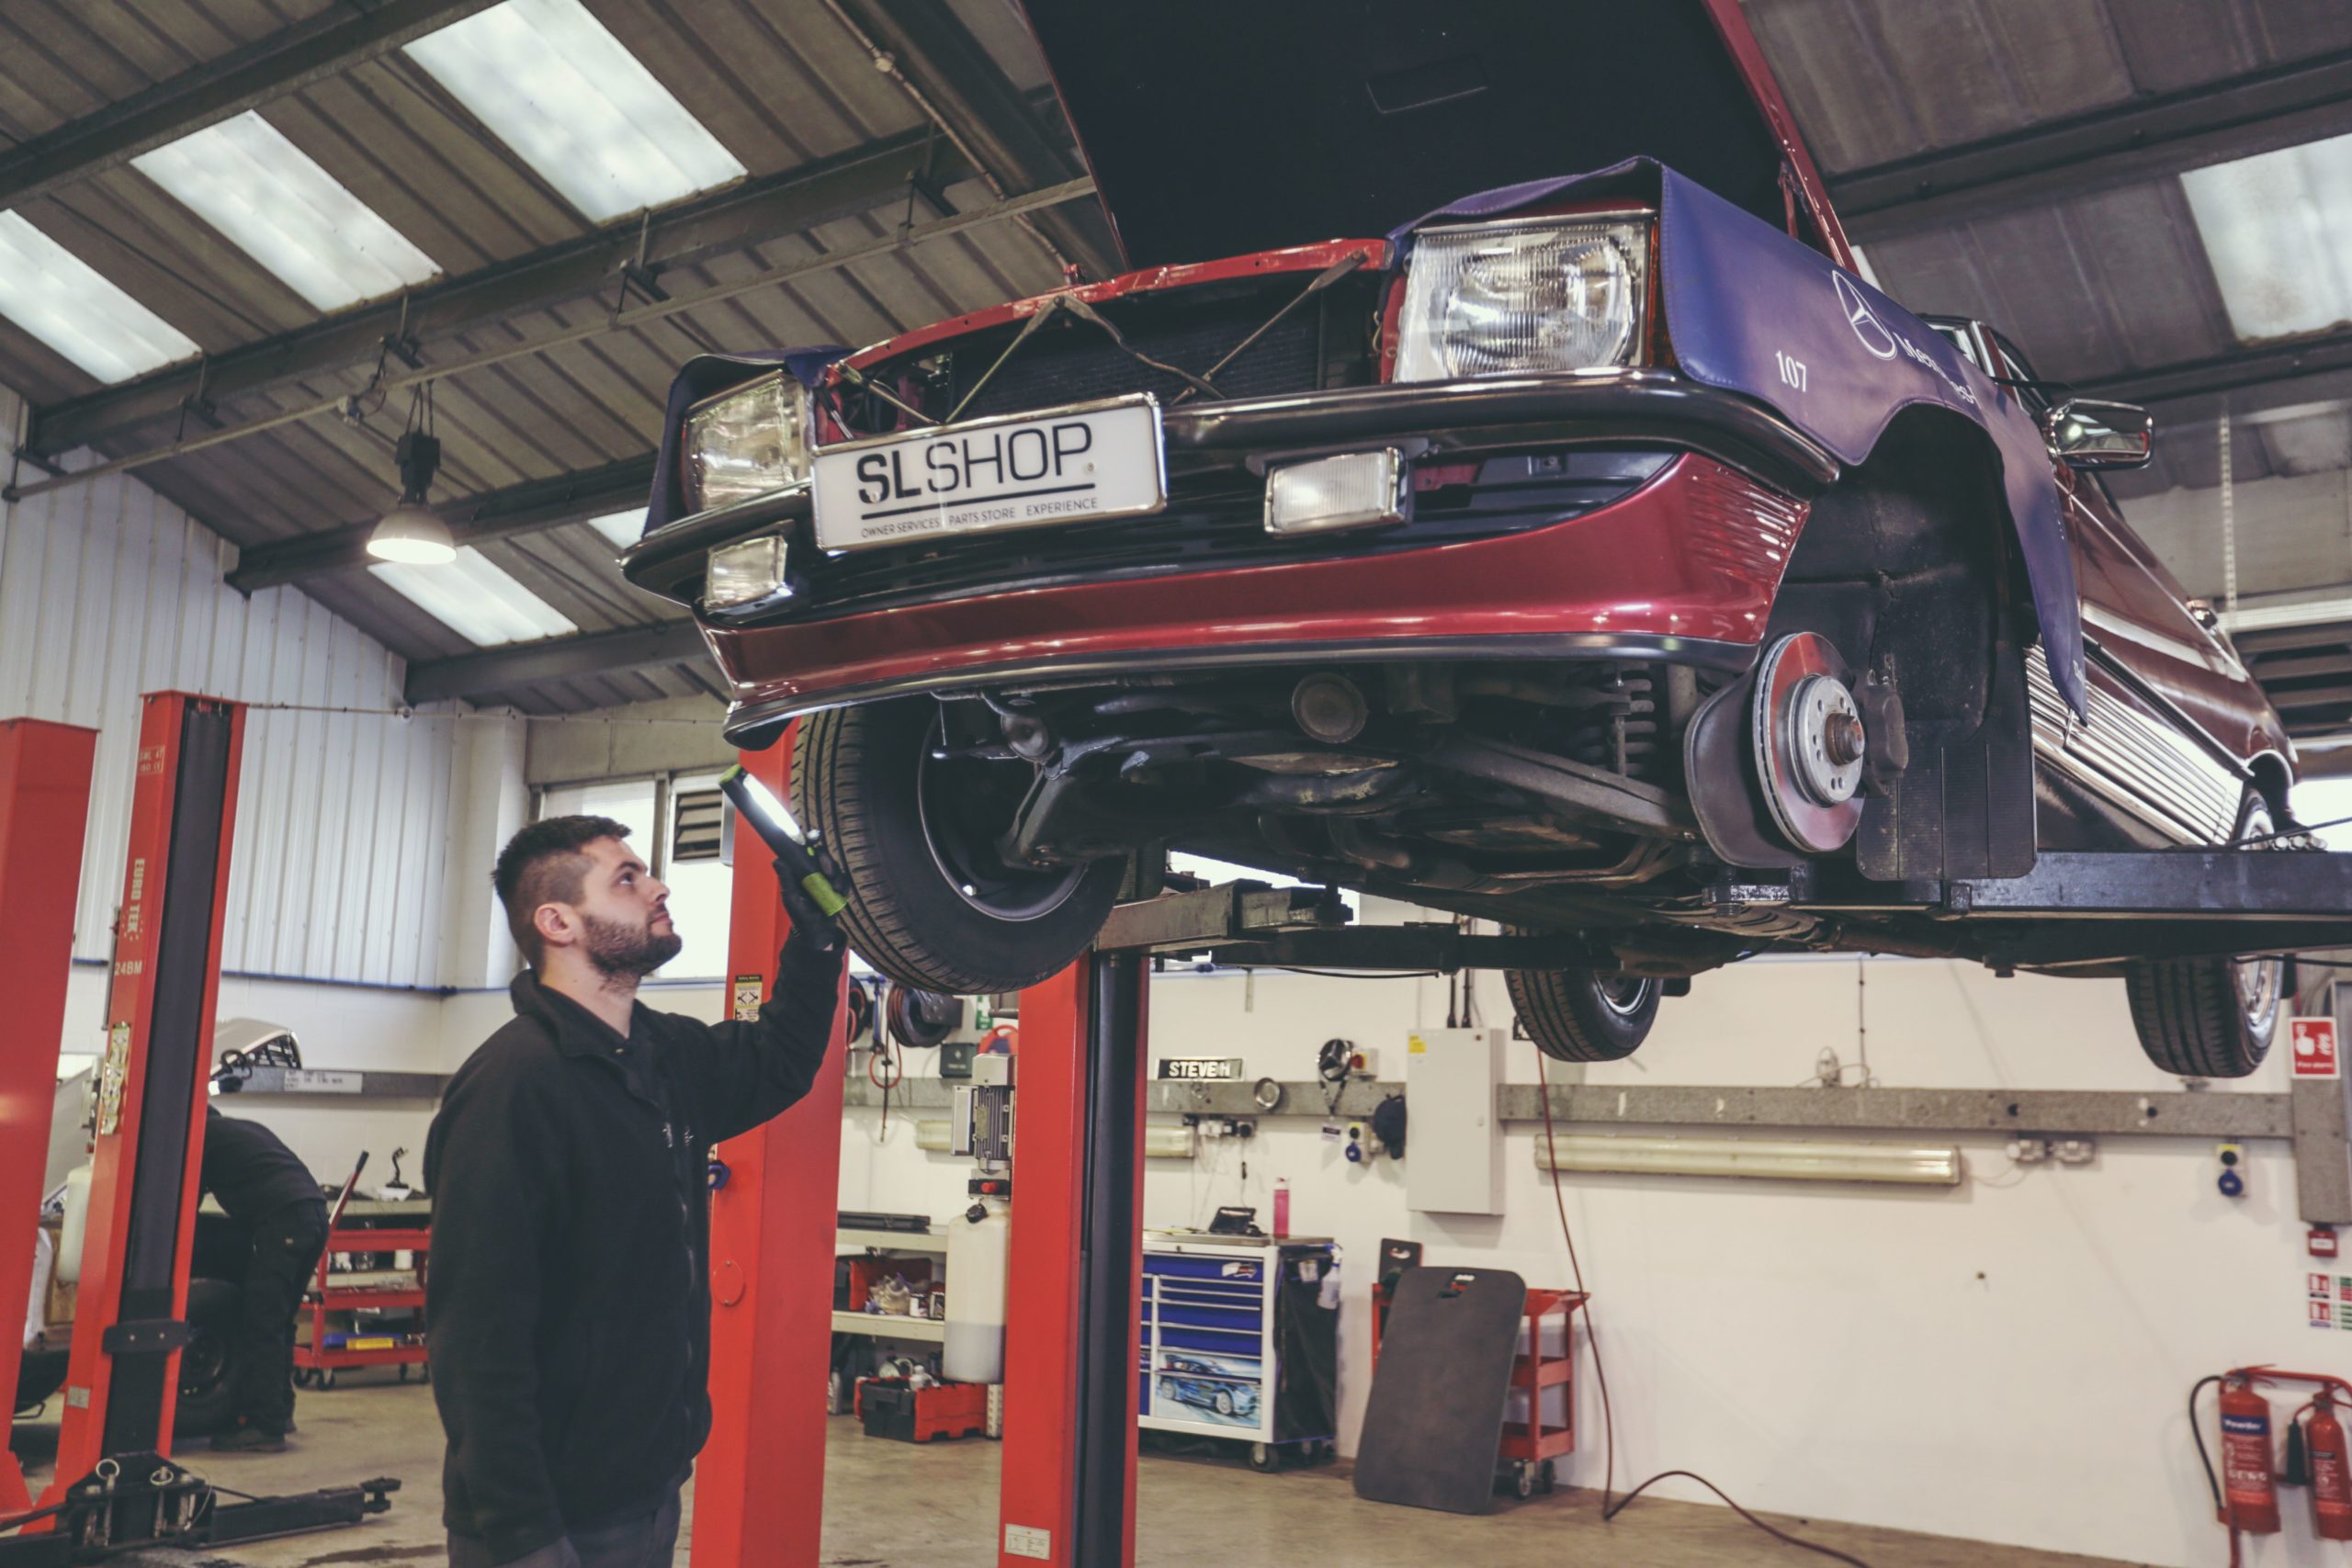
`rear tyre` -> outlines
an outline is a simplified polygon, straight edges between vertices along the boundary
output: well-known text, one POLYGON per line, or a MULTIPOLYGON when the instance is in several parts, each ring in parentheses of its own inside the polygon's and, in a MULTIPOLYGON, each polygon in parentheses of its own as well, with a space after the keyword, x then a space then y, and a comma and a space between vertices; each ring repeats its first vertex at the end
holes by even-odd
POLYGON ((1661 994, 1660 983, 1655 978, 1579 969, 1513 970, 1506 972, 1507 988, 1517 1015, 1540 1051, 1554 1059, 1573 1064, 1619 1061, 1632 1055, 1645 1039, 1655 1021, 1661 994))
MULTIPOLYGON (((2265 1060, 2273 1043, 2289 990, 2287 961, 2277 957, 2245 960, 2201 957, 2144 961, 2132 965, 2126 979, 2134 1029, 2150 1061, 2167 1074, 2188 1077, 2235 1078, 2250 1076, 2265 1060)), ((2237 836, 2240 840, 2265 838, 2274 830, 2267 805, 2256 797, 2245 809, 2237 836)))
POLYGON ((944 709, 930 698, 915 698, 822 712, 802 722, 795 750, 791 790, 795 809, 818 834, 844 874, 842 923, 854 948, 886 976, 909 986, 959 997, 1020 989, 1063 969, 1092 942, 1115 900, 1125 866, 1117 857, 1069 867, 1035 868, 1003 862, 994 847, 1025 794, 1033 772, 1026 763, 932 755, 942 744, 944 709))
POLYGON ((189 1337, 181 1353, 175 1428, 188 1436, 208 1435, 226 1429, 232 1424, 239 1363, 237 1331, 243 1293, 238 1286, 224 1280, 199 1279, 190 1281, 187 1312, 189 1337))

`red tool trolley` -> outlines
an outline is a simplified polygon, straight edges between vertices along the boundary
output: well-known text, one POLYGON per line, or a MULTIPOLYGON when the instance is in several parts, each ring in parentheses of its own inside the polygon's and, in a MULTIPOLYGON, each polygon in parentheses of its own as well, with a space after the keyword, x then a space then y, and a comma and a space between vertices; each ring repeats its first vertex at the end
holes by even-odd
POLYGON ((330 1232, 306 1305, 309 1339, 294 1348, 297 1382, 331 1390, 340 1369, 397 1365, 405 1382, 408 1366, 424 1366, 428 1359, 421 1314, 425 1305, 424 1273, 430 1243, 430 1229, 344 1226, 345 1212, 367 1162, 364 1154, 337 1200, 330 1220, 330 1232), (412 1269, 386 1270, 352 1267, 338 1278, 332 1266, 338 1256, 356 1258, 406 1252, 414 1256, 412 1269), (412 1316, 406 1327, 362 1326, 356 1314, 406 1310, 412 1316))

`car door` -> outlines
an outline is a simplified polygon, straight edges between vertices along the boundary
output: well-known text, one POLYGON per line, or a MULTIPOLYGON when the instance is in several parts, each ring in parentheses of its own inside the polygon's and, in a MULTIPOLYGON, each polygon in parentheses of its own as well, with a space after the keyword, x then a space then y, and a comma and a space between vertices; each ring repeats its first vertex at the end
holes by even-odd
MULTIPOLYGON (((2233 817, 2243 786, 2244 761, 2261 750, 2284 748, 2277 717, 2223 635, 2195 614, 2177 581, 2127 525, 2120 508, 2097 474, 2052 459, 2075 548, 2094 689, 2116 705, 2094 699, 2093 729, 2105 713, 2111 734, 2089 742, 2145 803, 2184 820, 2203 839, 2216 816, 2233 817)), ((2006 379, 2038 420, 2050 404, 2023 355, 2004 336, 1988 329, 1984 335, 2006 379)))

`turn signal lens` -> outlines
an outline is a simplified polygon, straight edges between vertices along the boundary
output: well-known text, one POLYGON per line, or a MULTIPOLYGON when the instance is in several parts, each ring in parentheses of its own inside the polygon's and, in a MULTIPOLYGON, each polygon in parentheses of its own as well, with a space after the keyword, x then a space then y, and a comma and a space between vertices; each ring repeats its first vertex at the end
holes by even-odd
POLYGON ((767 536, 713 548, 708 554, 703 597, 706 610, 728 609, 790 592, 786 578, 786 541, 780 536, 767 536))
POLYGON ((1405 468, 1399 452, 1394 448, 1320 458, 1271 468, 1268 476, 1263 526, 1272 535, 1293 535, 1396 524, 1408 520, 1407 497, 1402 484, 1405 468))

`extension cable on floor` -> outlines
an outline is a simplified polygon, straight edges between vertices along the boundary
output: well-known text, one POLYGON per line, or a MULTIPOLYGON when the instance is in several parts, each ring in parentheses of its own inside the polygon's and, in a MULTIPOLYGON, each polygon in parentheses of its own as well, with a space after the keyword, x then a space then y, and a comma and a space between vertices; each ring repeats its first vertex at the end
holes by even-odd
MULTIPOLYGON (((1653 1484, 1673 1477, 1687 1478, 1705 1487, 1746 1521, 1781 1542, 1859 1568, 1872 1568, 1867 1562, 1838 1550, 1791 1535, 1754 1515, 1706 1478, 1687 1470, 1668 1470, 1651 1476, 1619 1499, 1613 1494, 1614 1457, 1613 1411, 1589 1295, 1586 1290, 1566 1211, 1557 1159, 1549 1160, 1556 1205, 1577 1291, 1587 1297, 1583 1308, 1600 1398, 1604 1425, 1604 1478, 1602 1520, 1608 1523, 1653 1484)), ((1543 1107, 1547 1153, 1557 1156, 1544 1055, 1538 1048, 1539 1098, 1543 1107)))

